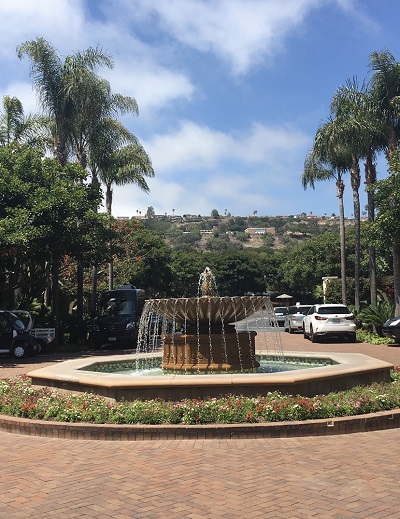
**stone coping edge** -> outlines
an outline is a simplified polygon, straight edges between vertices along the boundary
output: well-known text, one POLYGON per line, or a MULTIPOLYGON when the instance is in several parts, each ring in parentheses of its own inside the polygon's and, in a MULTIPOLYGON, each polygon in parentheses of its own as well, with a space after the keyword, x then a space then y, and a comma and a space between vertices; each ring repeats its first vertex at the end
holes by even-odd
POLYGON ((123 441, 221 439, 237 439, 289 438, 307 436, 324 436, 376 431, 400 427, 400 408, 392 411, 386 411, 357 416, 303 421, 279 422, 252 424, 171 425, 123 425, 53 422, 0 415, 0 431, 10 433, 41 437, 61 439, 123 441))

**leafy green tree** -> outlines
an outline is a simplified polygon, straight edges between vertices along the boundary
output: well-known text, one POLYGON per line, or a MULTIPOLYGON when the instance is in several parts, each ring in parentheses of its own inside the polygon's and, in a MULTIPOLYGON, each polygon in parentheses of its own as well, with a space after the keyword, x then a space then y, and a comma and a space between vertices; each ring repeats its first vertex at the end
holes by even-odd
POLYGON ((206 267, 212 268, 212 262, 213 256, 211 253, 202 251, 195 251, 191 252, 173 252, 171 258, 171 264, 172 279, 170 289, 170 295, 174 297, 194 297, 198 295, 199 287, 199 277, 206 267))
POLYGON ((393 152, 390 161, 392 174, 387 178, 379 181, 374 185, 375 201, 378 213, 375 223, 371 224, 372 234, 375 241, 385 244, 387 248, 392 249, 393 265, 394 287, 394 293, 396 309, 396 315, 400 315, 400 265, 397 260, 400 262, 400 258, 395 251, 400 248, 400 232, 398 223, 400 218, 400 156, 399 152, 393 152))
POLYGON ((115 282, 119 285, 124 284, 129 284, 146 289, 150 297, 165 297, 169 292, 172 275, 170 265, 171 249, 159 235, 144 228, 140 222, 134 220, 126 221, 122 221, 113 220, 113 227, 117 232, 117 236, 114 242, 114 246, 118 247, 119 252, 114 257, 115 282))
MULTIPOLYGON (((77 257, 89 236, 77 231, 79 224, 83 230, 87 220, 96 212, 98 200, 91 187, 83 184, 86 173, 78 166, 68 164, 62 168, 58 162, 51 159, 43 159, 40 153, 28 147, 20 148, 0 148, 0 185, 2 196, 0 227, 0 250, 9 252, 13 251, 14 265, 20 265, 17 271, 29 264, 29 276, 35 276, 34 263, 42 266, 37 271, 51 278, 51 289, 52 311, 57 324, 59 320, 59 270, 64 255, 68 254, 77 257)), ((23 291, 24 287, 19 285, 17 277, 11 290, 23 291)))
MULTIPOLYGON (((374 51, 370 57, 370 67, 373 72, 371 80, 371 88, 376 104, 378 105, 382 123, 384 127, 385 142, 384 149, 390 171, 398 173, 398 158, 400 127, 400 65, 389 51, 386 50, 379 53, 374 51)), ((395 235, 392 240, 391 247, 393 262, 394 290, 396 310, 396 315, 400 314, 400 243, 395 235)), ((384 185, 381 189, 385 190, 384 185)))

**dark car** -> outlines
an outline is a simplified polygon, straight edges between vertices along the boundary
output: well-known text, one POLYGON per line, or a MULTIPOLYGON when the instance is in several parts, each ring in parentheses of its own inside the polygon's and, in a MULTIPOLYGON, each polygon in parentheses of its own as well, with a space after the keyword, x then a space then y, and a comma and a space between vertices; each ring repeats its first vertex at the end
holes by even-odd
POLYGON ((21 358, 36 353, 40 353, 42 350, 42 346, 36 339, 27 329, 19 317, 10 311, 0 311, 0 353, 11 353, 14 357, 21 358))
POLYGON ((385 322, 382 328, 382 332, 385 337, 393 338, 396 342, 400 343, 400 317, 393 317, 385 322))

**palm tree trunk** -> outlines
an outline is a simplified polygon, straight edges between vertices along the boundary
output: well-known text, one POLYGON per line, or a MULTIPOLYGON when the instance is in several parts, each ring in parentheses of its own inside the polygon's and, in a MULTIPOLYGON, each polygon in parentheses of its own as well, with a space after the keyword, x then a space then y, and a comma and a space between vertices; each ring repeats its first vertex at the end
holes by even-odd
MULTIPOLYGON (((377 306, 377 286, 376 263, 376 248, 371 244, 368 248, 369 264, 370 290, 370 297, 372 306, 377 306)), ((368 222, 370 223, 374 222, 375 218, 375 211, 374 196, 372 192, 368 192, 367 199, 368 197, 368 222)))
POLYGON ((339 200, 339 215, 340 237, 341 259, 341 279, 342 299, 342 303, 346 305, 347 304, 346 287, 346 263, 345 240, 344 210, 343 192, 344 194, 344 184, 342 180, 340 175, 338 175, 338 179, 336 183, 337 187, 337 191, 339 200))
MULTIPOLYGON (((376 166, 373 159, 373 154, 371 149, 369 149, 366 155, 365 172, 365 176, 367 188, 367 199, 368 223, 373 223, 375 220, 375 208, 374 193, 369 189, 369 186, 376 182, 376 166)), ((377 287, 376 264, 376 251, 374 246, 370 245, 368 248, 369 268, 370 288, 370 302, 372 306, 377 306, 377 287)))
MULTIPOLYGON (((110 228, 111 226, 112 203, 112 197, 113 191, 112 193, 111 183, 106 183, 106 208, 108 215, 109 213, 110 221, 110 228)), ((109 289, 111 290, 113 289, 114 281, 114 268, 113 261, 112 244, 110 241, 109 245, 110 249, 109 276, 109 289)))
POLYGON ((354 229, 355 233, 355 252, 354 275, 354 302, 355 310, 358 312, 360 308, 360 201, 359 196, 360 180, 360 169, 358 160, 355 156, 353 159, 353 165, 351 169, 351 182, 353 193, 354 229))
POLYGON ((396 316, 400 315, 400 243, 393 243, 392 247, 393 267, 394 286, 395 308, 395 314, 396 316))

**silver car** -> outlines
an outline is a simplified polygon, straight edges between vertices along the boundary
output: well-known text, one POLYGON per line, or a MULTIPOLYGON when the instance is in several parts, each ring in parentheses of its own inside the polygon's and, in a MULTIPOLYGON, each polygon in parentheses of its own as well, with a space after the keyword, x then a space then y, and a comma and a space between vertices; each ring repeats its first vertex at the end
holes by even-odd
POLYGON ((273 322, 275 319, 278 325, 278 326, 283 327, 285 323, 285 318, 288 312, 288 307, 275 307, 274 310, 274 314, 273 319, 271 325, 273 322))
POLYGON ((285 316, 284 329, 285 332, 289 332, 291 334, 297 331, 303 331, 303 320, 305 316, 313 305, 302 305, 297 305, 288 307, 288 314, 285 316))

